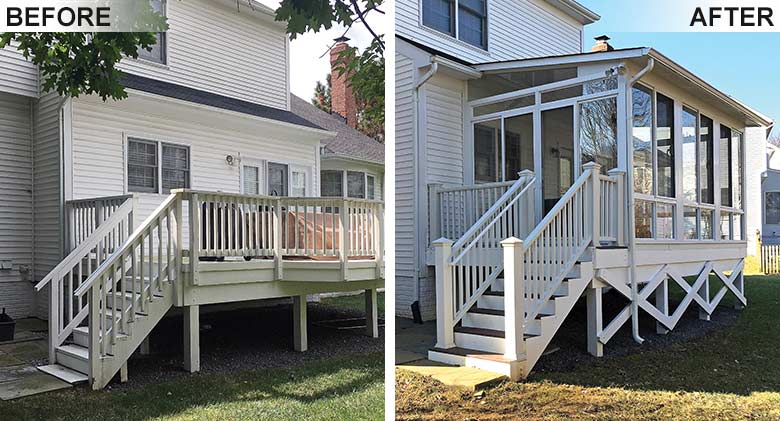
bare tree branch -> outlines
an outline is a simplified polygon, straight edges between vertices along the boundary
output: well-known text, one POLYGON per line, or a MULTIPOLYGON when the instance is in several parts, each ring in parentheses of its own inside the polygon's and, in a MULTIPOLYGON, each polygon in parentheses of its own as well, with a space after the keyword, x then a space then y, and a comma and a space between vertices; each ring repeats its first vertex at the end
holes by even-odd
POLYGON ((384 51, 384 43, 381 39, 368 24, 365 19, 364 14, 361 10, 356 0, 350 0, 351 3, 356 13, 363 24, 373 37, 379 44, 384 51))

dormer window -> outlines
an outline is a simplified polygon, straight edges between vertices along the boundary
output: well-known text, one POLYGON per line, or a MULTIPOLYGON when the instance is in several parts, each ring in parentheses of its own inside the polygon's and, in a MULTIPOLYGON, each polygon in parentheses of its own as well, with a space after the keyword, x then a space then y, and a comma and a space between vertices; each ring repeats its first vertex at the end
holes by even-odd
POLYGON ((487 19, 486 0, 422 0, 423 10, 423 25, 447 34, 467 43, 483 49, 487 49, 487 19))
MULTIPOLYGON (((162 64, 166 64, 166 34, 163 32, 156 33, 157 43, 153 46, 151 51, 141 48, 138 51, 139 58, 150 61, 162 64)), ((164 16, 166 13, 166 0, 150 0, 153 9, 164 16)))

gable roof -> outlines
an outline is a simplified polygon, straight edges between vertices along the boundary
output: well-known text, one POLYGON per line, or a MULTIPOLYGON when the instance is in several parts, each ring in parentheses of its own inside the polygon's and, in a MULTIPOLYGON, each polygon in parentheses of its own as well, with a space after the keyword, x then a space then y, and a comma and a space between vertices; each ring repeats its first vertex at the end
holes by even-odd
POLYGON ((338 133, 335 138, 322 140, 323 149, 322 158, 342 158, 363 161, 375 164, 384 165, 384 145, 347 125, 342 118, 323 111, 312 104, 294 95, 291 95, 291 109, 293 113, 327 130, 338 133))

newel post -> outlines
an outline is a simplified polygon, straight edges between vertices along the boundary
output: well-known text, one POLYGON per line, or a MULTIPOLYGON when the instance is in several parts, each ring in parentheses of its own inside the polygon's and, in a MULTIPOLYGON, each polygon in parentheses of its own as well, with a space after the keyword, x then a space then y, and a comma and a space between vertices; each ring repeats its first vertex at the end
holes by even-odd
POLYGON ((600 225, 601 209, 600 179, 599 180, 601 166, 594 162, 590 162, 583 165, 583 171, 590 171, 592 193, 590 206, 591 212, 591 226, 592 238, 591 240, 592 246, 596 247, 599 245, 601 236, 601 229, 600 225))
POLYGON ((451 250, 453 243, 450 239, 441 238, 433 242, 435 251, 436 285, 436 294, 437 340, 436 347, 444 349, 455 347, 454 338, 454 293, 452 272, 450 268, 451 250))
POLYGON ((274 207, 274 218, 275 222, 273 226, 274 261, 275 271, 275 279, 280 280, 283 278, 283 267, 282 244, 283 237, 282 232, 285 226, 283 219, 283 216, 286 218, 286 215, 283 215, 281 199, 276 199, 274 207))
POLYGON ((616 180, 616 186, 615 184, 616 191, 614 209, 616 216, 616 242, 619 247, 625 244, 625 213, 626 209, 625 196, 625 171, 620 169, 613 169, 608 172, 608 175, 616 180))
POLYGON ((524 333, 525 329, 525 295, 523 249, 523 241, 514 236, 502 241, 504 269, 504 294, 505 348, 504 357, 511 361, 517 361, 525 355, 524 333))
POLYGON ((443 188, 443 184, 428 184, 428 198, 429 220, 429 239, 434 239, 442 237, 441 226, 441 204, 439 198, 439 191, 443 188))

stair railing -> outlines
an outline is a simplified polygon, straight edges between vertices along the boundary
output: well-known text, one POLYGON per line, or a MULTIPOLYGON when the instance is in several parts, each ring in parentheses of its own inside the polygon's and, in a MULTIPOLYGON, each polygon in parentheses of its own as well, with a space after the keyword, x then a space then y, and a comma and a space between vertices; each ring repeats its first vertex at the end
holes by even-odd
POLYGON ((81 297, 74 297, 73 292, 79 288, 83 283, 115 250, 121 246, 132 231, 135 203, 129 196, 122 204, 112 210, 109 217, 101 220, 100 224, 90 231, 88 236, 82 238, 72 251, 35 286, 35 291, 41 291, 44 287, 49 286, 49 358, 52 365, 56 360, 55 350, 86 317, 88 309, 81 297))
POLYGON ((125 203, 130 200, 138 200, 132 193, 126 195, 110 196, 70 200, 65 203, 65 214, 67 230, 67 252, 71 251, 84 241, 115 212, 125 203))
POLYGON ((434 242, 436 253, 437 336, 437 347, 450 348, 454 346, 453 328, 468 310, 489 287, 502 271, 503 265, 500 242, 507 237, 526 235, 534 225, 534 173, 528 170, 519 173, 519 179, 453 244, 450 240, 443 238, 434 242))
POLYGON ((133 320, 137 312, 145 312, 155 295, 163 291, 163 281, 175 281, 181 272, 182 212, 183 192, 173 192, 158 207, 127 239, 73 294, 78 299, 88 298, 90 375, 93 380, 99 373, 100 359, 108 354, 110 344, 115 345, 118 335, 131 335, 127 324, 133 320))
POLYGON ((623 210, 625 205, 624 194, 624 189, 625 171, 617 169, 611 169, 607 175, 599 174, 599 180, 600 184, 599 191, 601 196, 600 211, 600 232, 599 241, 603 243, 609 243, 620 246, 625 245, 623 210))

